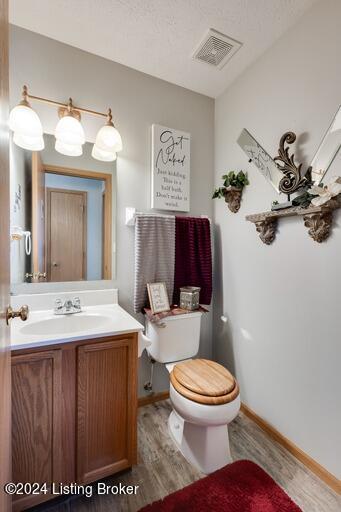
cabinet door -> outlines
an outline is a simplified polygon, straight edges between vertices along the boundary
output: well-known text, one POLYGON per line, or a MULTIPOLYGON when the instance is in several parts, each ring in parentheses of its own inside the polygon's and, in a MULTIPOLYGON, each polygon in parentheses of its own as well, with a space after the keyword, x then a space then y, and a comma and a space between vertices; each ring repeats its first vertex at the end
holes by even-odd
MULTIPOLYGON (((61 424, 61 350, 51 350, 28 354, 12 356, 12 450, 13 482, 43 483, 60 482, 61 478, 60 442, 61 424)), ((50 498, 48 494, 42 495, 13 495, 13 510, 21 510, 50 498)))
POLYGON ((136 374, 137 356, 136 335, 129 335, 125 337, 117 337, 108 341, 88 344, 78 347, 77 431, 77 482, 86 483, 94 481, 129 467, 136 461, 136 419, 137 405, 136 374))

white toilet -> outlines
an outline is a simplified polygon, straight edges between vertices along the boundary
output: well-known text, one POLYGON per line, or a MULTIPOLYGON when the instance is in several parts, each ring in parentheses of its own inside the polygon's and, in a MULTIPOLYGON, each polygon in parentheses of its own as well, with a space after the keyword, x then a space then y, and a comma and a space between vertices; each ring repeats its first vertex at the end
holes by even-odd
POLYGON ((234 378, 226 368, 212 361, 201 359, 191 359, 198 353, 200 337, 201 312, 193 312, 164 318, 161 325, 154 324, 146 318, 146 333, 151 342, 147 350, 151 357, 156 361, 165 364, 170 374, 170 396, 173 408, 168 421, 169 432, 174 441, 186 459, 203 473, 208 474, 224 466, 232 461, 229 446, 228 425, 236 416, 240 408, 240 400, 238 384, 234 378))

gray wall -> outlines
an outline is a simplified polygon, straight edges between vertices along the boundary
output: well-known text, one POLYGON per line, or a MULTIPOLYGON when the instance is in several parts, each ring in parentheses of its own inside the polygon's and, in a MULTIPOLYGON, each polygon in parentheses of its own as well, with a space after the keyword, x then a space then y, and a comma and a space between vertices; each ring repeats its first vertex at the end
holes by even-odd
MULTIPOLYGON (((133 315, 132 303, 134 266, 134 228, 124 226, 125 207, 130 206, 142 211, 148 211, 150 206, 150 134, 152 122, 191 132, 191 215, 212 215, 211 191, 213 186, 214 118, 214 101, 209 98, 112 62, 17 27, 12 26, 10 45, 10 93, 12 106, 19 101, 22 85, 26 83, 33 94, 47 97, 64 102, 71 96, 76 104, 101 111, 112 107, 115 122, 122 136, 124 147, 116 162, 117 180, 117 217, 116 221, 117 269, 114 285, 118 287, 120 304, 133 315)), ((46 132, 52 133, 58 120, 56 109, 35 104, 46 132)), ((203 319, 201 353, 208 358, 211 354, 211 314, 203 319)), ((98 119, 83 115, 83 122, 88 140, 93 140, 102 122, 98 119)), ((169 379, 165 369, 160 365, 155 372, 155 391, 167 389, 169 379)), ((148 365, 145 358, 140 362, 139 383, 139 394, 143 395, 143 384, 147 377, 148 365)))
POLYGON ((340 401, 341 379, 341 317, 340 313, 341 251, 341 212, 335 214, 332 237, 320 246, 309 237, 301 219, 291 218, 280 222, 277 238, 271 247, 261 244, 253 224, 245 221, 245 215, 265 211, 278 196, 236 144, 236 140, 245 126, 271 154, 276 154, 280 137, 286 130, 292 130, 299 136, 294 148, 298 161, 308 165, 341 100, 340 44, 341 2, 324 0, 312 8, 289 33, 282 38, 235 82, 215 103, 215 145, 216 169, 215 184, 219 185, 221 176, 226 169, 248 170, 251 184, 246 189, 239 214, 231 214, 222 200, 215 200, 216 233, 214 351, 216 357, 235 372, 240 384, 243 401, 261 416, 337 477, 341 479, 341 410, 340 401), (229 321, 224 328, 218 317, 224 312, 229 321))

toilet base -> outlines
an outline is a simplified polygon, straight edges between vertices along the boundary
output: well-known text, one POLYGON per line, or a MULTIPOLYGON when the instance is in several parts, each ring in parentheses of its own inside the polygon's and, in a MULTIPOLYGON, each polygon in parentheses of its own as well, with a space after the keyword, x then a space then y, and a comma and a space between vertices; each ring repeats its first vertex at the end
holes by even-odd
POLYGON ((203 426, 187 422, 173 410, 170 415, 168 421, 168 429, 171 437, 187 461, 204 474, 209 474, 232 462, 229 444, 228 428, 226 424, 217 426, 203 426))

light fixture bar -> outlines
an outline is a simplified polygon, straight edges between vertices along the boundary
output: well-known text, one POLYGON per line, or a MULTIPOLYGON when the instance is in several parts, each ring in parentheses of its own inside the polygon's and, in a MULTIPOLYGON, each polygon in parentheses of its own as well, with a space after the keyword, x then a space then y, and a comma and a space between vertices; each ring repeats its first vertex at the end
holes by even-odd
POLYGON ((43 130, 40 119, 37 114, 32 108, 28 100, 31 100, 58 107, 59 120, 55 130, 56 143, 55 146, 56 151, 69 156, 78 156, 82 154, 82 146, 85 142, 85 137, 84 130, 80 122, 82 113, 107 119, 105 123, 97 133, 92 152, 92 156, 96 159, 107 162, 116 160, 116 153, 122 150, 122 142, 121 135, 115 127, 112 120, 112 112, 110 107, 106 113, 100 112, 90 109, 74 106, 71 98, 65 103, 30 94, 26 85, 24 85, 22 91, 22 99, 20 103, 11 110, 9 121, 10 128, 13 132, 13 142, 20 147, 34 151, 41 151, 44 147, 43 130))
MULTIPOLYGON (((68 107, 68 103, 64 103, 42 97, 37 96, 29 94, 26 86, 24 86, 23 91, 23 97, 32 100, 47 104, 50 104, 55 106, 67 108, 68 107)), ((73 109, 86 114, 107 118, 108 114, 96 111, 89 109, 83 108, 73 105, 73 109)))

